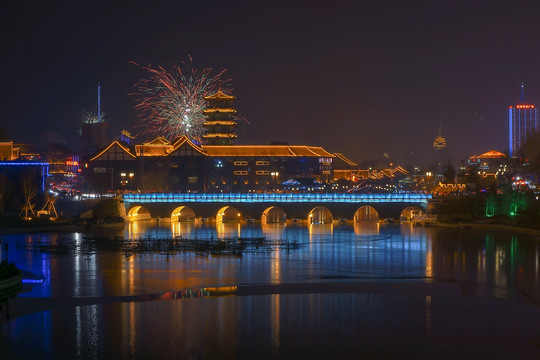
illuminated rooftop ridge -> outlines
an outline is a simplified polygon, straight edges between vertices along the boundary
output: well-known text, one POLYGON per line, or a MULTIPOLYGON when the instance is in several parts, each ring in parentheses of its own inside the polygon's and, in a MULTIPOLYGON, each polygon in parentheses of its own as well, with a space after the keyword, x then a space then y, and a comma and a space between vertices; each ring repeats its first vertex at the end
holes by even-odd
POLYGON ((236 97, 231 95, 228 95, 222 92, 221 89, 215 93, 211 95, 204 97, 205 100, 232 100, 236 99, 236 97))

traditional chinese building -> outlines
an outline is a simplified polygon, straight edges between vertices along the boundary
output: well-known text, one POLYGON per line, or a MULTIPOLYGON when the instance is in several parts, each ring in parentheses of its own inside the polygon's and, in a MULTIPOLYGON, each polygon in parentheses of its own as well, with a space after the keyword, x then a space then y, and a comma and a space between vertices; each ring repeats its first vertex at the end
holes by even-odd
POLYGON ((182 191, 230 191, 239 192, 251 190, 267 191, 282 188, 281 183, 288 179, 311 177, 324 184, 333 180, 332 162, 336 156, 320 147, 297 145, 197 145, 184 136, 171 143, 160 137, 153 141, 132 147, 117 140, 89 159, 85 169, 96 190, 104 191, 109 190, 182 191))
POLYGON ((237 136, 234 129, 237 127, 237 123, 234 117, 236 111, 233 107, 233 103, 236 97, 224 94, 220 89, 214 94, 204 98, 207 102, 207 106, 204 112, 207 120, 203 124, 205 128, 205 133, 202 137, 205 144, 212 145, 231 145, 236 142, 237 136))

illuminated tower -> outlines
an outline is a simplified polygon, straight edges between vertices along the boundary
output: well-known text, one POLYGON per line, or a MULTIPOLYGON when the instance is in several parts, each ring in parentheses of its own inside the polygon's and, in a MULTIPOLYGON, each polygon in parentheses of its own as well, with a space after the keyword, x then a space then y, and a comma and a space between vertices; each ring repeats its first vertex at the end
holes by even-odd
POLYGON ((235 143, 237 138, 235 131, 237 124, 234 118, 235 110, 232 104, 236 97, 224 94, 220 89, 215 94, 205 97, 207 103, 207 107, 204 111, 207 120, 204 123, 205 133, 202 137, 205 144, 212 145, 231 145, 235 143))
POLYGON ((510 156, 513 157, 517 156, 519 150, 525 143, 529 135, 536 132, 539 126, 538 121, 538 108, 534 105, 524 103, 524 85, 522 82, 521 87, 521 103, 514 106, 509 106, 509 148, 510 156))
POLYGON ((81 125, 81 150, 83 154, 90 154, 107 145, 106 132, 108 125, 104 120, 101 111, 101 103, 100 84, 98 84, 97 100, 98 98, 97 107, 97 116, 93 116, 85 118, 81 125))
POLYGON ((442 127, 440 123, 439 127, 438 134, 435 138, 434 142, 433 143, 433 149, 436 150, 442 150, 447 146, 445 138, 442 135, 442 127))

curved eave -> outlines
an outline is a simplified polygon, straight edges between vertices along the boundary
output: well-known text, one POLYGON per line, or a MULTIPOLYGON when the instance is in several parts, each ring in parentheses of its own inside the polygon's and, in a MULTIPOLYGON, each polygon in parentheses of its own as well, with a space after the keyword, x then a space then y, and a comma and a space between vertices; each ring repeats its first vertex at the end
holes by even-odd
POLYGON ((203 112, 204 114, 217 113, 233 113, 233 114, 237 112, 235 109, 229 108, 206 108, 208 109, 204 109, 203 112))
POLYGON ((89 159, 91 160, 89 161, 93 161, 101 156, 105 153, 113 146, 116 144, 124 151, 133 158, 135 159, 137 157, 131 153, 129 148, 127 148, 121 144, 121 143, 116 140, 115 140, 108 146, 103 150, 93 157, 89 159))
POLYGON ((215 134, 206 134, 201 137, 205 138, 235 138, 238 136, 235 134, 228 134, 219 133, 215 134))
POLYGON ((164 156, 168 156, 173 153, 179 148, 183 145, 187 143, 189 146, 201 154, 207 157, 207 153, 203 151, 200 147, 193 143, 188 137, 184 136, 181 136, 174 144, 174 148, 164 156))
POLYGON ((217 92, 211 95, 204 97, 205 100, 234 100, 237 98, 234 96, 225 94, 220 90, 217 91, 217 92))
POLYGON ((222 125, 235 126, 237 125, 237 122, 233 121, 207 121, 203 123, 203 126, 222 125))

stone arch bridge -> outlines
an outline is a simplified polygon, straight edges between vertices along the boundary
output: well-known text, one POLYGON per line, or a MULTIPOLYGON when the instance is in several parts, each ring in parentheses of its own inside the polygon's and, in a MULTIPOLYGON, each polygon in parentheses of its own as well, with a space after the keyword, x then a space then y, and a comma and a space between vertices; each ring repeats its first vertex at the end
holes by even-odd
POLYGON ((225 222, 243 219, 251 219, 269 222, 283 222, 287 219, 306 219, 313 223, 327 223, 337 219, 343 219, 359 221, 376 221, 380 218, 388 218, 399 219, 405 209, 413 209, 426 210, 428 202, 431 198, 430 194, 405 193, 399 194, 354 194, 332 193, 307 193, 303 194, 289 193, 136 193, 123 195, 124 205, 128 219, 132 220, 154 218, 169 218, 180 221, 192 221, 196 218, 207 218, 225 222))

